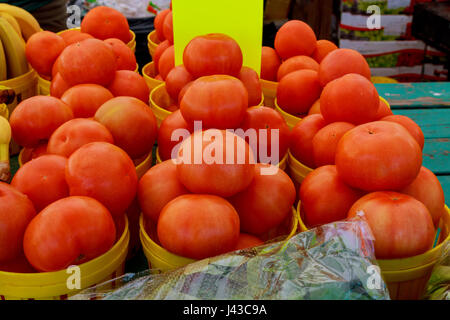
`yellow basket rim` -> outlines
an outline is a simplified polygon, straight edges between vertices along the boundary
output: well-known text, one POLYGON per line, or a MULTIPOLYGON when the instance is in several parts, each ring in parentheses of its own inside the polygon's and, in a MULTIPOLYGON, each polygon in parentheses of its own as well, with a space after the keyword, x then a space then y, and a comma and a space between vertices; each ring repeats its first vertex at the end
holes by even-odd
POLYGON ((290 150, 288 150, 288 157, 289 155, 288 162, 290 166, 290 167, 297 171, 301 171, 303 173, 307 174, 315 170, 311 168, 310 168, 299 161, 293 156, 290 150))
POLYGON ((150 32, 147 36, 147 40, 149 45, 151 44, 152 45, 155 47, 160 43, 153 42, 152 37, 156 35, 156 30, 154 30, 150 32))
POLYGON ((151 108, 155 109, 158 113, 163 115, 165 117, 169 116, 172 112, 165 109, 161 107, 155 102, 153 97, 155 93, 165 88, 165 84, 164 82, 154 88, 150 93, 150 104, 151 108))
POLYGON ((147 74, 147 69, 154 65, 154 61, 152 61, 148 63, 142 68, 142 76, 146 79, 153 81, 158 82, 158 85, 160 85, 164 83, 164 81, 156 79, 147 74))
POLYGON ((17 85, 17 83, 21 83, 25 80, 27 80, 36 76, 37 75, 36 71, 32 68, 30 66, 30 70, 26 73, 17 77, 9 79, 2 81, 0 81, 0 85, 8 87, 16 87, 17 85))
POLYGON ((295 116, 289 113, 288 113, 280 108, 277 101, 277 97, 275 97, 274 101, 275 109, 285 118, 288 125, 292 128, 299 122, 303 119, 302 118, 295 116), (296 124, 293 124, 294 123, 296 124))
POLYGON ((390 110, 391 108, 391 107, 387 100, 383 97, 381 96, 379 96, 380 100, 384 102, 389 108, 390 110))

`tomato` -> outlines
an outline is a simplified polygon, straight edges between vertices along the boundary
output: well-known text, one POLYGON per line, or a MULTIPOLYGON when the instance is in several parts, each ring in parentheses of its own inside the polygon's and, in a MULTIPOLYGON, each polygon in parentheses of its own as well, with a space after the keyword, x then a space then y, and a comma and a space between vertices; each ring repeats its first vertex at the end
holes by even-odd
POLYGON ((93 84, 80 84, 82 85, 77 85, 65 91, 61 98, 61 100, 69 106, 72 110, 75 118, 88 118, 93 117, 100 106, 110 99, 114 98, 113 94, 107 89, 99 85, 93 84))
POLYGON ((216 196, 208 195, 183 195, 168 203, 163 209, 160 215, 157 227, 157 231, 158 237, 163 247, 171 252, 187 258, 198 259, 202 259, 219 255, 234 250, 238 242, 240 225, 239 221, 239 217, 232 205, 224 199, 216 196))
POLYGON ((316 71, 304 69, 304 70, 295 71, 283 77, 279 83, 277 91, 277 102, 280 108, 293 115, 306 114, 312 105, 320 96, 322 88, 321 87, 318 80, 318 76, 316 71))
POLYGON ((377 121, 358 126, 346 133, 340 140, 337 148, 335 161, 339 173, 342 179, 351 186, 367 191, 399 190, 412 183, 419 173, 422 163, 422 153, 420 147, 411 135, 400 124, 384 121, 377 121))
POLYGON ((334 165, 337 146, 340 140, 344 134, 355 127, 354 125, 346 122, 336 122, 328 125, 319 130, 314 137, 312 141, 314 157, 314 162, 317 167, 325 165, 334 165))
POLYGON ((277 81, 277 73, 281 63, 279 56, 273 48, 265 46, 263 46, 262 49, 261 70, 260 74, 260 78, 269 81, 277 81))
POLYGON ((60 100, 54 97, 46 96, 34 96, 19 103, 10 116, 10 123, 14 140, 21 146, 31 148, 37 146, 41 140, 48 140, 53 132, 62 124, 73 118, 73 114, 70 108, 60 100))
POLYGON ((31 200, 37 212, 39 212, 50 204, 69 195, 69 190, 65 178, 65 170, 67 162, 67 158, 57 155, 43 155, 38 158, 25 163, 17 172, 12 180, 11 185, 24 194, 31 200))
POLYGON ((50 76, 54 62, 65 48, 66 47, 66 43, 62 37, 50 31, 43 31, 33 34, 27 41, 25 48, 25 53, 28 61, 35 70, 40 74, 50 76))
POLYGON ((166 49, 161 55, 158 61, 158 69, 159 73, 163 80, 165 80, 170 71, 175 67, 175 55, 174 46, 172 45, 166 49))
POLYGON ((178 101, 180 91, 189 83, 195 79, 192 76, 186 69, 184 66, 176 66, 169 72, 166 78, 166 90, 173 100, 178 101))
POLYGON ((277 74, 277 80, 279 81, 286 75, 295 71, 306 69, 310 70, 319 71, 319 64, 313 59, 307 56, 294 56, 284 61, 279 68, 277 74))
POLYGON ((157 36, 160 42, 166 40, 164 34, 163 29, 164 21, 168 14, 171 10, 170 9, 166 9, 157 13, 154 20, 154 27, 157 34, 157 36))
POLYGON ((300 186, 299 194, 303 219, 306 226, 310 228, 345 219, 350 208, 363 194, 360 190, 355 189, 345 184, 339 176, 335 165, 327 165, 316 169, 305 177, 300 186))
POLYGON ((83 146, 76 151, 70 156, 66 169, 66 180, 69 186, 70 196, 84 196, 91 197, 99 201, 106 206, 114 217, 121 217, 134 199, 136 194, 138 180, 134 164, 127 154, 120 148, 111 144, 103 142, 94 142, 83 146))
POLYGON ((71 265, 85 263, 107 252, 114 244, 116 233, 114 222, 109 212, 102 204, 95 200, 87 197, 69 197, 57 201, 46 208, 29 223, 24 236, 24 250, 27 258, 34 268, 43 272, 48 272, 62 270, 71 265))
MULTIPOLYGON (((177 110, 164 119, 161 123, 159 128, 158 137, 158 150, 161 160, 164 161, 172 158, 172 154, 177 155, 178 153, 179 144, 182 140, 188 137, 193 132, 193 128, 190 127, 181 114, 181 110, 177 110), (172 136, 177 129, 184 129, 185 134, 181 136, 172 136), (175 146, 178 146, 178 148, 172 151, 175 146)), ((173 158, 176 159, 176 156, 173 158)))
POLYGON ((88 83, 106 86, 113 80, 117 66, 116 58, 111 47, 102 41, 97 39, 88 39, 81 42, 78 42, 68 46, 61 54, 59 58, 58 69, 64 80, 71 86, 88 83))
POLYGON ((202 193, 218 195, 224 197, 229 197, 243 190, 249 186, 254 176, 254 157, 249 146, 243 139, 228 131, 213 129, 205 131, 199 131, 195 132, 181 144, 177 167, 178 177, 181 183, 190 191, 194 193, 202 193), (202 146, 198 145, 202 142, 202 146))
POLYGON ((240 233, 238 242, 234 250, 242 250, 260 246, 264 244, 264 242, 260 239, 252 235, 247 234, 243 233, 240 233))
POLYGON ((364 218, 368 223, 375 239, 374 243, 375 251, 375 255, 377 259, 396 259, 409 257, 424 253, 432 247, 435 235, 435 231, 431 217, 426 207, 419 201, 407 195, 394 192, 374 192, 363 197, 356 202, 349 211, 348 215, 349 219, 355 217, 360 211, 364 212, 364 218))
POLYGON ((399 124, 403 126, 412 136, 417 142, 423 151, 424 143, 424 135, 419 125, 410 118, 406 116, 400 115, 391 115, 385 117, 381 119, 383 121, 394 122, 399 124))
POLYGON ((321 114, 320 105, 320 99, 318 99, 312 106, 308 112, 308 115, 315 114, 321 114))
POLYGON ((164 38, 166 39, 172 44, 174 43, 173 24, 173 15, 171 10, 166 16, 163 23, 163 30, 164 38))
POLYGON ((111 38, 103 41, 107 44, 110 45, 116 57, 117 66, 117 70, 129 70, 134 71, 137 65, 136 58, 134 53, 125 43, 118 39, 111 38))
POLYGON ((445 208, 445 202, 444 193, 441 185, 438 179, 433 172, 426 168, 422 166, 416 179, 410 184, 401 190, 400 192, 411 196, 422 202, 426 206, 430 213, 434 224, 437 227, 441 217, 444 212, 445 208))
POLYGON ((108 90, 116 97, 124 96, 133 97, 138 99, 147 104, 149 103, 149 99, 150 91, 148 86, 144 78, 136 72, 128 70, 120 70, 116 72, 114 79, 110 85, 108 86, 108 90))
POLYGON ((242 67, 243 59, 242 52, 237 42, 227 35, 215 33, 196 37, 189 42, 184 51, 183 56, 183 63, 187 70, 196 78, 204 76, 224 74, 237 77, 242 67))
POLYGON ((58 57, 55 61, 53 65, 52 70, 51 77, 52 79, 56 77, 57 73, 59 73, 59 57, 61 56, 58 56, 58 57))
POLYGON ((190 81, 192 82, 187 83, 181 90, 178 95, 178 101, 177 99, 178 105, 182 105, 181 104, 182 99, 187 91, 192 85, 194 82, 195 81, 190 81))
POLYGON ((0 271, 6 272, 21 273, 36 273, 37 271, 30 265, 23 252, 21 252, 21 253, 18 257, 13 260, 11 260, 4 262, 0 262, 0 271))
POLYGON ((382 100, 380 98, 380 101, 379 108, 377 113, 376 120, 380 120, 385 117, 391 115, 393 115, 393 113, 389 106, 382 100))
POLYGON ((268 159, 276 156, 278 161, 271 163, 276 165, 285 155, 289 147, 290 130, 282 116, 274 109, 267 107, 255 107, 247 109, 244 119, 240 126, 245 131, 252 129, 256 130, 256 141, 251 141, 250 137, 246 135, 246 140, 252 148, 255 155, 258 155, 258 162, 268 163, 268 159), (267 130, 267 139, 260 139, 261 129, 267 130), (273 130, 278 130, 278 139, 274 140, 274 144, 272 147, 272 140, 277 136, 272 137, 273 130))
POLYGON ((160 77, 162 76, 158 74, 155 78, 155 80, 164 81, 162 77, 160 77))
POLYGON ((0 182, 0 255, 0 262, 6 262, 15 259, 21 254, 23 237, 27 226, 32 219, 36 214, 35 208, 29 198, 11 186, 3 182, 0 182))
POLYGON ((45 142, 40 143, 37 147, 33 148, 31 154, 31 160, 34 159, 35 159, 43 155, 48 154, 47 151, 47 149, 48 141, 43 141, 45 142))
POLYGON ((359 74, 370 80, 371 74, 370 68, 365 58, 358 52, 352 49, 336 49, 329 53, 321 62, 319 68, 319 81, 323 87, 331 81, 350 73, 354 73, 359 74))
POLYGON ((88 33, 98 39, 103 40, 110 38, 117 38, 123 41, 124 43, 128 43, 131 39, 129 28, 128 20, 122 13, 115 9, 104 6, 98 6, 88 11, 81 23, 81 32, 88 33))
POLYGON ((50 95, 57 98, 61 98, 62 95, 69 89, 70 89, 70 85, 63 79, 60 73, 57 73, 53 79, 52 79, 50 87, 50 95))
POLYGON ((328 83, 325 87, 320 97, 320 107, 321 113, 326 121, 330 123, 339 121, 348 122, 355 124, 361 124, 376 120, 378 110, 380 101, 378 93, 374 85, 368 80, 362 76, 357 74, 347 74, 342 77, 328 83))
POLYGON ((317 132, 325 126, 326 122, 320 114, 313 114, 315 115, 310 115, 304 118, 298 123, 294 127, 291 132, 290 143, 290 151, 295 158, 306 166, 311 168, 315 168, 314 156, 313 149, 313 145, 312 141, 317 132))
POLYGON ((77 42, 80 42, 87 39, 93 39, 94 37, 88 33, 84 33, 77 29, 69 29, 67 30, 66 30, 60 34, 60 37, 64 39, 66 45, 70 45, 77 42))
POLYGON ((104 125, 111 133, 114 139, 116 145, 123 149, 133 160, 149 154, 152 149, 157 137, 157 124, 156 119, 149 106, 137 99, 130 97, 119 97, 110 100, 101 106, 95 114, 95 120, 104 125))
POLYGON ((159 61, 161 56, 165 51, 167 49, 171 46, 170 42, 167 40, 165 40, 158 45, 154 53, 153 57, 154 67, 156 72, 158 73, 159 71, 159 61))
POLYGON ((258 106, 261 102, 263 98, 262 93, 262 89, 259 77, 256 71, 248 67, 243 67, 237 77, 241 80, 248 92, 248 106, 258 106))
POLYGON ((261 235, 267 232, 271 229, 279 225, 291 214, 293 205, 296 197, 296 191, 293 183, 287 174, 279 168, 264 164, 256 164, 254 168, 254 179, 248 187, 239 193, 229 199, 238 213, 241 221, 241 230, 250 234, 257 235, 261 235), (263 170, 270 168, 274 171, 269 174, 264 172, 263 170))
POLYGON ((111 134, 105 126, 98 122, 93 120, 80 118, 82 119, 74 119, 67 122, 60 126, 52 135, 48 143, 47 149, 48 153, 68 157, 75 151, 84 145, 93 142, 106 142, 114 144, 113 136, 111 134))
POLYGON ((202 121, 203 128, 216 128, 221 129, 236 128, 242 121, 245 115, 246 110, 248 107, 248 93, 245 87, 241 81, 233 77, 224 75, 202 77, 194 81, 192 85, 187 90, 184 95, 180 105, 180 109, 183 116, 188 123, 192 125, 196 121, 202 121))
POLYGON ((181 195, 189 193, 187 189, 180 183, 177 177, 177 168, 172 160, 168 160, 156 165, 146 172, 144 176, 140 179, 138 189, 138 195, 139 203, 145 218, 150 219, 154 222, 157 222, 161 211, 167 203, 181 195))
POLYGON ((303 55, 310 56, 316 48, 316 44, 317 40, 314 32, 308 24, 298 20, 290 20, 283 25, 278 31, 275 38, 275 49, 280 57, 284 60, 286 60, 294 56, 303 55))
POLYGON ((339 48, 332 42, 328 40, 318 40, 316 44, 316 48, 312 54, 311 57, 316 61, 319 63, 331 52, 339 48))

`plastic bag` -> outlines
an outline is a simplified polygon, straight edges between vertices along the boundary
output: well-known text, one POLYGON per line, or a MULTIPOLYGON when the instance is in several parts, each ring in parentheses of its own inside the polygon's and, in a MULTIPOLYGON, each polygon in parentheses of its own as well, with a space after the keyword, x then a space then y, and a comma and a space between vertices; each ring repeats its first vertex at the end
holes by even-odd
POLYGON ((117 289, 113 291, 104 290, 105 284, 85 290, 71 298, 75 300, 94 299, 119 300, 172 300, 195 299, 222 300, 253 300, 257 299, 272 300, 285 300, 300 299, 305 300, 328 299, 353 299, 357 300, 376 299, 389 299, 388 290, 380 274, 376 274, 378 286, 373 286, 371 282, 374 274, 368 270, 377 270, 374 257, 373 238, 369 227, 363 220, 357 219, 352 221, 338 222, 322 226, 296 235, 289 240, 267 244, 256 248, 238 251, 197 262, 176 270, 161 274, 152 274, 148 271, 140 274, 127 274, 115 280, 117 289))
POLYGON ((447 241, 447 243, 443 245, 442 255, 434 267, 425 292, 424 299, 433 300, 450 300, 450 241, 447 241))
MULTIPOLYGON (((143 18, 154 17, 155 15, 154 13, 150 13, 147 9, 150 2, 149 0, 83 0, 85 1, 80 1, 87 10, 91 9, 96 6, 106 6, 111 7, 119 11, 124 14, 128 18, 143 18)), ((159 11, 170 8, 170 0, 151 0, 152 3, 157 6, 158 10, 159 11)))

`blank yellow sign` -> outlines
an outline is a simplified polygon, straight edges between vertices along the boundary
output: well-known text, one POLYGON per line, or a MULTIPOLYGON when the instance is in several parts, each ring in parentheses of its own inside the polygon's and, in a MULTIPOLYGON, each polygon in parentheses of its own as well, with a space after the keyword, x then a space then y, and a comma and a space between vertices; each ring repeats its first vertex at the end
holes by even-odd
POLYGON ((221 33, 229 35, 237 41, 241 48, 243 55, 243 65, 253 69, 260 75, 263 22, 263 0, 172 0, 174 33, 175 55, 175 64, 179 65, 183 64, 183 52, 185 47, 194 37, 211 33, 221 33))

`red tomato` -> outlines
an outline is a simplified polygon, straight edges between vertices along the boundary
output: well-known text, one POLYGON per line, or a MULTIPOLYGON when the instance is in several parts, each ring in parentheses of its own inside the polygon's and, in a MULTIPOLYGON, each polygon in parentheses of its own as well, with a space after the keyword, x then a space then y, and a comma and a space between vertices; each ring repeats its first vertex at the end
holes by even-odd
POLYGON ((59 73, 59 57, 61 56, 58 56, 58 57, 55 61, 52 68, 51 78, 55 78, 57 73, 59 73))
MULTIPOLYGON (((251 141, 250 137, 246 137, 246 140, 252 148, 255 155, 258 155, 258 162, 267 163, 269 162, 264 158, 270 158, 276 155, 272 150, 278 152, 277 156, 279 161, 285 156, 289 147, 290 130, 282 116, 274 109, 267 107, 256 107, 247 109, 244 119, 240 127, 245 131, 252 129, 256 130, 256 141, 251 141), (278 139, 273 141, 274 145, 272 146, 272 130, 278 130, 278 139), (267 139, 260 139, 261 129, 267 130, 267 139), (262 158, 260 155, 262 152, 262 158)), ((271 163, 274 164, 279 162, 273 162, 271 163)))
POLYGON ((329 82, 325 87, 320 97, 320 109, 324 118, 328 123, 341 121, 356 124, 360 124, 375 121, 379 107, 379 96, 375 87, 370 81, 358 74, 347 74, 340 78, 329 82))
POLYGON ((166 90, 173 100, 178 101, 179 94, 184 87, 189 83, 195 79, 192 76, 186 69, 184 66, 176 66, 169 72, 166 78, 166 90))
POLYGON ((114 217, 119 217, 123 215, 132 202, 136 195, 138 179, 133 161, 129 157, 123 150, 118 147, 108 143, 102 142, 94 142, 83 146, 76 151, 70 156, 66 169, 66 180, 69 186, 70 196, 84 196, 91 197, 99 201, 106 206, 114 217))
POLYGON ((238 213, 240 218, 242 231, 255 235, 261 235, 278 226, 292 213, 292 205, 294 204, 296 196, 296 191, 293 183, 287 174, 277 167, 263 164, 256 164, 254 168, 254 178, 249 187, 229 199, 238 213), (263 172, 269 168, 273 171, 271 172, 263 172))
POLYGON ((110 100, 101 106, 95 114, 95 120, 104 125, 111 133, 114 139, 115 144, 124 150, 133 160, 149 154, 152 149, 157 137, 157 124, 156 119, 149 106, 137 99, 130 97, 119 97, 110 100))
POLYGON ((66 47, 59 57, 58 70, 65 81, 71 86, 88 83, 101 85, 105 86, 109 85, 114 78, 117 66, 116 58, 111 47, 102 41, 97 39, 88 39, 81 42, 75 43, 66 47))
POLYGON ((237 77, 241 80, 248 92, 248 106, 258 106, 261 102, 263 98, 262 93, 262 89, 259 77, 256 71, 248 67, 243 67, 237 77))
POLYGON ((318 76, 316 71, 304 69, 304 70, 295 71, 283 77, 279 83, 277 91, 277 102, 280 108, 293 115, 306 114, 312 105, 320 96, 322 88, 321 87, 318 80, 318 76))
POLYGON ((166 16, 163 23, 163 30, 164 38, 166 39, 172 44, 174 43, 173 24, 173 15, 171 10, 166 16))
POLYGON ((4 262, 0 262, 0 271, 18 273, 36 273, 37 271, 30 265, 23 252, 22 251, 18 258, 16 258, 13 260, 8 261, 4 262))
POLYGON ((269 81, 277 81, 277 76, 278 68, 280 67, 281 63, 280 59, 278 55, 274 49, 270 47, 262 46, 262 50, 261 69, 260 78, 269 81))
POLYGON ((351 186, 367 191, 399 190, 412 183, 419 173, 422 163, 422 153, 420 147, 411 135, 400 125, 395 123, 383 121, 376 121, 359 126, 351 130, 344 135, 339 142, 337 149, 335 162, 339 173, 342 179, 351 186))
POLYGON ((316 44, 316 48, 314 52, 312 53, 311 57, 316 61, 319 63, 331 52, 339 48, 332 42, 327 40, 318 40, 316 44))
POLYGON ((291 132, 290 143, 290 151, 295 158, 306 166, 311 168, 315 168, 314 156, 313 151, 313 145, 312 141, 317 132, 325 126, 326 122, 320 114, 313 114, 315 115, 310 115, 304 118, 293 128, 291 132))
POLYGON ((156 223, 163 208, 167 203, 181 195, 189 193, 187 189, 180 183, 177 177, 177 168, 172 160, 168 160, 156 165, 146 172, 146 174, 139 180, 138 193, 139 203, 145 218, 150 219, 156 223))
POLYGON ((320 105, 320 99, 318 99, 312 106, 309 111, 308 114, 308 115, 315 114, 321 114, 320 105))
POLYGON ((77 85, 69 89, 62 95, 61 100, 69 106, 72 110, 75 118, 88 118, 93 117, 102 104, 111 99, 114 98, 113 94, 107 89, 99 85, 93 84, 80 84, 82 85, 77 85))
POLYGON ((188 123, 192 124, 196 121, 202 121, 203 128, 233 129, 239 126, 243 119, 248 106, 248 94, 246 89, 242 82, 234 77, 223 75, 202 77, 194 81, 192 85, 187 90, 184 95, 180 105, 180 109, 183 116, 188 123))
POLYGON ((365 196, 360 199, 353 205, 348 214, 349 218, 355 217, 360 211, 364 211, 364 217, 368 223, 374 236, 375 255, 377 259, 392 259, 405 258, 421 254, 430 249, 433 244, 435 235, 435 231, 431 217, 426 207, 419 201, 407 195, 394 192, 375 192, 365 196))
POLYGON ((70 85, 63 79, 60 73, 57 73, 53 79, 52 79, 50 87, 50 95, 57 98, 61 98, 62 95, 69 89, 70 89, 70 85))
POLYGON ((299 192, 303 217, 305 225, 309 228, 345 219, 350 208, 363 194, 361 191, 352 188, 344 183, 340 177, 334 165, 327 165, 319 168, 308 174, 301 184, 299 192))
POLYGON ((37 146, 41 140, 48 140, 53 132, 62 124, 73 118, 73 114, 70 108, 60 100, 54 97, 46 96, 36 96, 25 100, 18 104, 12 113, 9 120, 11 127, 14 140, 20 145, 24 147, 31 148, 37 146))
POLYGON ((317 40, 314 32, 308 24, 298 20, 292 20, 285 23, 278 31, 275 38, 275 49, 280 57, 284 60, 294 56, 303 55, 310 56, 316 48, 316 44, 317 40))
POLYGON ((35 159, 43 155, 48 154, 47 151, 47 149, 48 141, 45 141, 41 143, 36 147, 34 148, 33 149, 31 153, 31 160, 34 159, 35 159))
POLYGON ((243 190, 249 186, 254 176, 254 157, 249 146, 243 139, 228 131, 213 129, 205 131, 197 131, 182 143, 178 159, 177 171, 180 182, 191 192, 196 193, 214 194, 224 197, 229 197, 243 190))
POLYGON ((159 71, 159 62, 160 58, 165 51, 167 49, 171 46, 170 42, 167 40, 165 40, 158 45, 154 53, 153 57, 154 67, 156 72, 158 73, 159 71))
POLYGON ((43 31, 33 34, 27 41, 25 49, 25 53, 28 61, 35 70, 40 74, 50 76, 54 62, 65 48, 66 47, 66 43, 62 37, 50 31, 43 31))
POLYGON ((445 209, 445 202, 444 193, 441 185, 439 181, 432 171, 422 166, 418 175, 414 181, 409 185, 401 190, 400 192, 411 196, 422 202, 427 208, 431 214, 434 225, 437 227, 441 217, 445 209))
POLYGON ((117 66, 117 70, 129 70, 134 71, 136 68, 136 58, 134 52, 122 41, 118 39, 114 38, 103 40, 106 44, 110 45, 116 58, 117 66))
POLYGON ((81 119, 74 119, 67 122, 58 128, 52 135, 48 143, 47 150, 48 153, 62 156, 67 158, 75 151, 84 145, 93 142, 106 142, 114 144, 113 136, 111 134, 105 126, 98 122, 93 120, 80 118, 81 119))
POLYGON ((183 195, 168 203, 161 212, 158 223, 157 228, 158 237, 163 247, 172 252, 181 256, 196 259, 202 259, 222 254, 234 250, 238 242, 239 236, 239 217, 232 205, 224 199, 216 196, 208 195, 183 195))
POLYGON ((22 243, 24 234, 27 226, 32 219, 36 214, 35 208, 29 198, 11 186, 3 182, 0 182, 0 256, 0 262, 6 262, 17 258, 22 252, 22 243))
POLYGON ((242 67, 243 59, 242 52, 237 42, 229 36, 222 34, 207 34, 207 35, 195 37, 194 39, 189 42, 184 51, 183 58, 184 65, 189 72, 196 78, 204 76, 224 74, 225 75, 238 76, 239 73, 242 67))
POLYGON ((380 120, 385 117, 391 115, 393 115, 393 113, 389 106, 382 100, 380 99, 379 109, 378 110, 376 118, 378 120, 380 120))
POLYGON ((57 201, 46 208, 30 222, 24 236, 24 250, 27 258, 34 268, 43 272, 48 272, 62 270, 73 264, 81 264, 91 260, 105 253, 113 246, 116 236, 116 231, 113 219, 108 211, 102 204, 95 200, 87 197, 69 197, 57 201))
POLYGON ((158 61, 158 70, 161 77, 165 80, 170 71, 175 67, 175 54, 174 47, 173 45, 164 50, 164 51, 161 55, 158 61))
POLYGON ((159 39, 161 43, 162 41, 166 40, 163 31, 164 21, 168 14, 171 10, 170 9, 166 9, 161 11, 159 11, 154 20, 154 27, 156 31, 158 39, 159 39))
POLYGON ((31 200, 37 212, 39 212, 52 203, 58 200, 69 196, 69 190, 65 178, 65 170, 67 163, 67 158, 57 155, 44 155, 36 159, 30 161, 23 165, 17 172, 12 180, 11 185, 24 194, 31 200))
POLYGON ((336 122, 328 125, 319 130, 312 140, 313 149, 314 157, 314 164, 318 167, 325 165, 334 165, 337 146, 340 140, 344 134, 355 127, 354 125, 346 122, 336 122))
POLYGON ((187 83, 181 90, 179 93, 177 103, 178 101, 178 105, 181 105, 182 98, 183 98, 187 90, 191 87, 194 82, 195 81, 190 81, 192 82, 187 83))
POLYGON ((260 246, 264 244, 264 242, 260 239, 252 235, 247 234, 243 233, 240 233, 238 243, 235 248, 234 250, 242 250, 260 246))
POLYGON ((149 103, 149 99, 150 91, 148 86, 144 78, 136 72, 128 70, 120 70, 116 72, 113 82, 108 86, 109 91, 116 97, 123 96, 133 97, 138 99, 147 104, 149 103))
POLYGON ((336 49, 328 54, 321 62, 319 68, 319 81, 323 87, 331 81, 350 73, 354 73, 359 74, 370 80, 371 74, 370 68, 365 58, 357 51, 350 49, 336 49))
MULTIPOLYGON (((189 137, 193 130, 184 119, 182 115, 180 110, 177 110, 164 119, 161 123, 159 128, 158 135, 158 150, 161 160, 164 161, 172 158, 172 154, 177 155, 180 144, 185 138, 189 137), (176 129, 185 130, 184 135, 171 137, 176 129), (177 146, 179 146, 174 150, 173 152, 173 148, 177 146)), ((175 155, 174 159, 178 158, 175 155)))
POLYGON ((400 115, 391 115, 385 117, 381 119, 383 121, 394 122, 399 124, 403 126, 411 135, 417 142, 423 151, 424 143, 424 135, 419 125, 410 118, 406 116, 400 115))
POLYGON ((103 40, 110 38, 117 38, 121 40, 125 43, 128 43, 131 39, 129 28, 128 20, 122 13, 115 9, 104 6, 99 6, 92 9, 86 14, 81 23, 81 32, 88 33, 98 39, 103 40))
POLYGON ((319 64, 313 59, 307 56, 294 56, 284 61, 279 68, 277 74, 277 80, 279 81, 286 75, 295 71, 306 69, 311 70, 318 72, 319 68, 319 64))
POLYGON ((84 33, 77 29, 68 29, 61 33, 60 35, 64 40, 66 44, 66 45, 70 45, 74 43, 83 41, 83 40, 95 38, 93 36, 87 33, 84 33))

